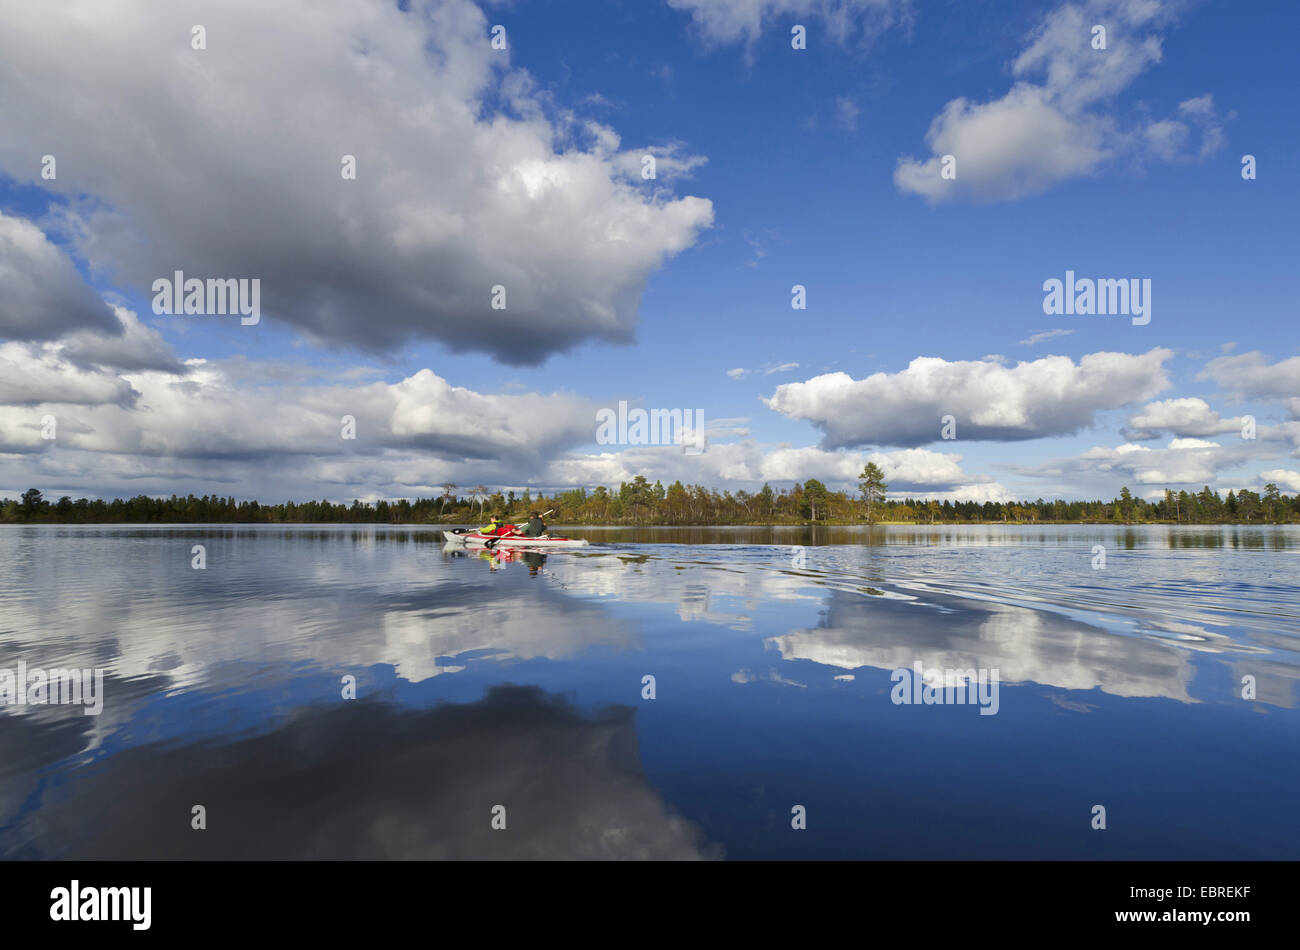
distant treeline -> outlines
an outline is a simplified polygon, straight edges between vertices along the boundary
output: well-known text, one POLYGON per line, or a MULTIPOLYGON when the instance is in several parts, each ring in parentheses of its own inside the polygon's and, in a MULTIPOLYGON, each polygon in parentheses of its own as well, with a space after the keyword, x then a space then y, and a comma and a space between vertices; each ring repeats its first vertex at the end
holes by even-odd
POLYGON ((566 524, 854 524, 868 521, 925 523, 1054 522, 1264 523, 1300 522, 1300 496, 1284 496, 1273 483, 1261 494, 1246 490, 1221 495, 1207 486, 1197 493, 1167 491, 1158 502, 1135 498, 1126 486, 1112 501, 941 502, 923 499, 879 500, 883 484, 876 484, 869 511, 865 498, 829 489, 814 478, 777 491, 766 485, 758 492, 711 490, 699 485, 649 483, 642 475, 614 490, 603 487, 537 495, 493 492, 481 485, 462 496, 451 483, 439 497, 344 504, 316 501, 269 504, 217 496, 136 497, 109 501, 64 496, 52 502, 32 488, 19 499, 0 499, 0 521, 23 523, 456 523, 476 523, 495 511, 519 522, 531 511, 553 510, 547 521, 566 524))

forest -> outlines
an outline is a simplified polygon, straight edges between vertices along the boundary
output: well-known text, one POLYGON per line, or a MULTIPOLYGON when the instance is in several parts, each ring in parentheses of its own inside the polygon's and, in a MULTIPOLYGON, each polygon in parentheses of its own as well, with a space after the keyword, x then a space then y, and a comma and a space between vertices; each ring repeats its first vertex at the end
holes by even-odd
POLYGON ((63 497, 50 501, 35 487, 16 499, 0 497, 0 523, 312 523, 475 524, 496 511, 521 522, 530 511, 552 510, 546 521, 557 524, 699 525, 913 523, 1300 523, 1300 495, 1286 496, 1272 483, 1261 493, 1230 489, 1225 496, 1207 486, 1196 492, 1166 490, 1156 501, 1135 497, 1126 486, 1112 500, 1026 500, 1000 503, 885 497, 885 486, 877 471, 858 494, 832 490, 814 478, 777 490, 766 484, 757 492, 718 490, 676 481, 667 487, 639 476, 615 489, 603 486, 543 493, 494 491, 481 485, 463 491, 450 482, 434 497, 334 504, 328 500, 288 501, 270 504, 215 495, 154 497, 145 495, 111 500, 63 497))

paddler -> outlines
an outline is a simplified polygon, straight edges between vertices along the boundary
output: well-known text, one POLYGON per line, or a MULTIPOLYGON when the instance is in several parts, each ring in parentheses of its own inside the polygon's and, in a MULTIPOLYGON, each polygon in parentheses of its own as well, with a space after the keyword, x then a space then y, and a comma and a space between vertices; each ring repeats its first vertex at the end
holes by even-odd
POLYGON ((494 512, 488 525, 480 529, 480 533, 486 535, 495 535, 513 533, 515 529, 514 525, 506 523, 502 515, 498 512, 494 512))
POLYGON ((522 532, 525 536, 536 538, 544 534, 547 529, 538 512, 530 512, 530 516, 528 522, 522 526, 522 532))

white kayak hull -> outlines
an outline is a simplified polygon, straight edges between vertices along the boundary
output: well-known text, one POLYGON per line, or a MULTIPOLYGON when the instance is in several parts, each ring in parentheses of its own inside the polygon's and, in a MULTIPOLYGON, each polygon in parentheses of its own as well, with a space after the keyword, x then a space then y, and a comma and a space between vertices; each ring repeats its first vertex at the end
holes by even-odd
POLYGON ((562 549, 582 547, 589 545, 588 540, 559 537, 550 537, 544 536, 535 538, 518 536, 504 537, 483 535, 477 532, 457 533, 450 531, 443 531, 445 541, 465 544, 472 547, 485 547, 489 541, 495 542, 492 547, 499 548, 562 549))

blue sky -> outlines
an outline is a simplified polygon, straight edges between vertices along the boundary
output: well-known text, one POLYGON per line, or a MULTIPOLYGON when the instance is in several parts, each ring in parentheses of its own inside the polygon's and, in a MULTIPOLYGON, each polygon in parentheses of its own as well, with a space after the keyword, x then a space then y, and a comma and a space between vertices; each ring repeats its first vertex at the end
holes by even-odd
POLYGON ((433 494, 444 481, 508 487, 613 484, 634 474, 748 489, 813 477, 845 486, 868 457, 880 463, 897 493, 942 498, 1111 497, 1125 484, 1141 495, 1199 486, 1300 489, 1300 375, 1292 278, 1296 253, 1294 5, 1109 0, 1086 3, 910 3, 903 0, 672 0, 666 3, 344 3, 327 15, 297 2, 270 13, 249 0, 212 11, 190 2, 147 22, 112 2, 93 12, 19 13, 0 47, 0 89, 12 108, 0 124, 0 480, 0 495, 37 485, 50 494, 220 493, 246 497, 396 497, 433 494), (178 268, 195 277, 261 276, 262 321, 152 313, 150 282, 178 268), (618 404, 703 411, 709 448, 697 457, 672 446, 597 445, 594 412, 618 404), (1044 280, 1080 277, 1151 280, 1152 320, 1043 314, 1044 280), (498 279, 511 295, 504 313, 485 306, 498 279), (954 154, 958 177, 944 183, 932 163, 954 154), (341 154, 357 155, 357 181, 337 175, 341 154), (358 419, 356 440, 338 438, 341 414, 358 419), (656 154, 660 176, 642 180, 640 157, 656 154), (1107 50, 1090 48, 1093 24, 1107 26, 1107 50), (490 48, 492 25, 505 25, 508 50, 490 48), (792 285, 807 287, 807 310, 791 309, 792 285), (957 439, 940 439, 942 414, 954 415, 957 439), (794 24, 807 27, 807 49, 790 48, 794 24), (57 157, 57 179, 40 178, 44 155, 57 157), (205 24, 205 49, 192 49, 192 24, 205 24), (1242 180, 1245 154, 1256 156, 1258 178, 1242 180), (44 54, 57 65, 31 84, 44 54), (1247 413, 1259 434, 1241 438, 1247 413))

